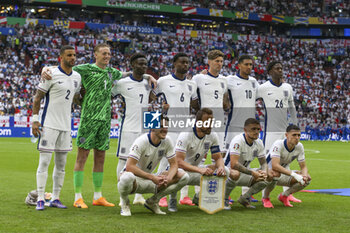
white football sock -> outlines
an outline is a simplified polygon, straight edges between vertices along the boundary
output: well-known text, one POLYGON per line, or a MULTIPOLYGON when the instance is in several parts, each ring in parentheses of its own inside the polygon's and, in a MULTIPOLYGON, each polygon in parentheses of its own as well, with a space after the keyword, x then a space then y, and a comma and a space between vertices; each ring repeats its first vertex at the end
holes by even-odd
POLYGON ((45 200, 45 196, 44 198, 45 192, 45 188, 48 175, 48 168, 51 160, 52 154, 53 153, 50 153, 40 152, 39 164, 36 175, 37 180, 37 184, 38 200, 45 200))
POLYGON ((65 170, 66 161, 68 152, 55 152, 55 165, 53 173, 53 193, 52 200, 60 199, 59 198, 60 192, 64 182, 65 170))

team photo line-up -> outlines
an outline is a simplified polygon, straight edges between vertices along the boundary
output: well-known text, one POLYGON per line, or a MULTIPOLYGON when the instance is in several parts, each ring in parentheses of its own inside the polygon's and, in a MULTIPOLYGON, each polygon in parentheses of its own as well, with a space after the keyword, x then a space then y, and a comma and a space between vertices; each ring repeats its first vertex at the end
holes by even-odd
POLYGON ((83 199, 82 191, 85 163, 92 148, 94 158, 92 178, 94 187, 93 205, 111 207, 116 206, 104 198, 102 193, 105 153, 109 148, 111 120, 111 98, 120 98, 122 102, 121 111, 122 119, 118 142, 117 155, 119 159, 116 171, 122 216, 131 216, 129 194, 136 194, 132 204, 141 204, 156 214, 166 214, 159 207, 168 207, 168 211, 177 212, 177 192, 181 190, 180 205, 198 205, 198 196, 201 177, 214 175, 226 177, 224 209, 231 210, 231 201, 229 195, 236 186, 242 186, 242 194, 237 201, 247 208, 256 208, 250 203, 254 200, 252 196, 262 190, 262 203, 265 208, 273 208, 269 195, 276 185, 283 186, 283 191, 278 197, 285 207, 293 207, 292 202, 302 202, 291 195, 305 188, 312 181, 306 165, 303 145, 300 142, 301 131, 297 124, 292 87, 283 80, 282 64, 277 61, 270 62, 266 69, 270 79, 261 85, 250 74, 253 67, 253 58, 243 54, 238 60, 239 71, 235 74, 225 77, 219 74, 223 66, 224 54, 218 50, 210 50, 207 55, 209 68, 191 79, 186 78, 190 63, 188 54, 178 53, 173 58, 174 72, 157 79, 147 74, 148 62, 146 56, 140 53, 133 54, 130 58, 131 72, 122 72, 109 66, 111 55, 109 44, 101 43, 94 48, 95 64, 75 65, 76 53, 75 48, 67 45, 60 49, 58 67, 44 67, 33 103, 32 134, 39 138, 37 147, 40 153, 39 164, 36 175, 37 185, 36 210, 44 210, 46 205, 58 208, 68 208, 60 202, 60 192, 63 185, 67 155, 72 149, 71 124, 72 103, 81 105, 81 118, 76 141, 78 148, 76 161, 74 167, 74 184, 75 198, 73 206, 77 208, 88 208, 83 199), (170 115, 193 115, 196 123, 193 128, 175 132, 169 128, 170 115), (150 129, 146 134, 141 131, 144 120, 140 116, 144 109, 155 111, 160 119, 160 127, 150 129), (45 203, 45 189, 52 152, 55 152, 54 161, 52 197, 50 203, 45 203), (255 105, 257 99, 261 99, 265 108, 264 139, 259 139, 261 128, 260 123, 255 117, 255 105), (219 130, 204 122, 210 122, 215 119, 224 122, 225 130, 219 130), (299 171, 290 170, 289 164, 296 158, 300 167, 299 171), (195 186, 195 194, 193 200, 188 197, 188 185, 195 186), (259 160, 260 168, 249 168, 255 157, 259 160), (205 160, 210 150, 212 163, 207 165, 205 160), (154 194, 149 198, 144 200, 144 193, 154 194), (44 107, 39 117, 42 99, 44 107))

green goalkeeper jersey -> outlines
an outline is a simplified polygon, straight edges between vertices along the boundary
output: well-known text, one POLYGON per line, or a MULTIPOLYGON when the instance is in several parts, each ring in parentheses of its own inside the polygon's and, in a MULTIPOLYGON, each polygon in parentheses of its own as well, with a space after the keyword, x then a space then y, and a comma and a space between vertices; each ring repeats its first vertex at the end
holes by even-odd
POLYGON ((104 69, 99 68, 96 64, 84 64, 73 67, 73 70, 77 72, 81 75, 82 86, 85 88, 86 92, 84 96, 82 106, 81 119, 91 120, 110 121, 111 119, 111 91, 114 81, 122 78, 122 73, 114 68, 108 67, 104 69))

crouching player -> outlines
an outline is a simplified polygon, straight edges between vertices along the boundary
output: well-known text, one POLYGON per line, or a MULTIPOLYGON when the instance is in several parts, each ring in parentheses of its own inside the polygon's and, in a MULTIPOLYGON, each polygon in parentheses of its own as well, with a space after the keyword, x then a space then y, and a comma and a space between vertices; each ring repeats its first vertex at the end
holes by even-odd
POLYGON ((299 127, 295 125, 289 125, 286 130, 286 139, 280 140, 275 141, 270 150, 266 160, 267 160, 268 164, 272 169, 273 175, 275 176, 274 181, 269 184, 266 188, 263 193, 263 205, 268 208, 273 208, 272 204, 269 197, 270 193, 274 188, 276 184, 282 186, 286 186, 290 188, 283 192, 277 197, 285 206, 290 207, 294 207, 290 203, 289 195, 290 195, 303 189, 310 183, 311 179, 310 175, 309 175, 305 160, 304 148, 302 144, 300 143, 301 131, 299 127), (293 171, 289 169, 290 163, 297 158, 301 171, 293 171))
POLYGON ((149 134, 144 134, 137 138, 131 147, 124 171, 121 176, 118 184, 118 188, 121 198, 121 216, 131 216, 130 206, 129 202, 128 195, 135 193, 153 193, 154 195, 146 200, 144 206, 156 214, 167 214, 160 210, 158 203, 161 198, 171 193, 176 192, 188 183, 189 178, 188 174, 182 171, 178 171, 178 165, 175 156, 173 146, 169 137, 167 137, 167 128, 162 126, 167 126, 169 120, 165 117, 161 117, 161 129, 152 129, 149 134), (170 169, 158 175, 152 173, 163 157, 167 158, 170 165, 170 169))
MULTIPOLYGON (((202 175, 212 176, 215 172, 219 176, 224 176, 229 174, 229 169, 225 168, 222 156, 221 155, 219 145, 219 139, 216 133, 211 131, 211 123, 213 119, 213 111, 208 108, 203 108, 196 113, 196 125, 191 132, 181 132, 178 138, 175 149, 176 151, 176 157, 179 167, 180 168, 188 173, 189 177, 188 185, 199 186, 202 175), (215 164, 198 166, 208 152, 210 148, 211 152, 211 157, 215 160, 215 164), (205 123, 209 121, 209 125, 205 123)), ((170 212, 177 212, 177 199, 176 192, 171 194, 168 209, 170 212)), ((198 192, 193 199, 193 203, 198 204, 198 192)))
POLYGON ((245 186, 249 187, 248 191, 239 197, 238 202, 248 208, 256 208, 250 204, 250 197, 264 189, 268 183, 272 181, 272 171, 268 171, 267 163, 265 157, 263 142, 259 139, 258 139, 260 131, 260 125, 259 121, 253 118, 248 118, 244 124, 244 133, 238 135, 233 138, 230 143, 229 149, 226 156, 225 161, 226 166, 230 166, 230 175, 226 182, 225 199, 225 209, 230 210, 231 208, 229 202, 229 196, 232 190, 237 186, 245 186), (258 169, 251 169, 250 164, 254 159, 257 156, 261 167, 258 169))

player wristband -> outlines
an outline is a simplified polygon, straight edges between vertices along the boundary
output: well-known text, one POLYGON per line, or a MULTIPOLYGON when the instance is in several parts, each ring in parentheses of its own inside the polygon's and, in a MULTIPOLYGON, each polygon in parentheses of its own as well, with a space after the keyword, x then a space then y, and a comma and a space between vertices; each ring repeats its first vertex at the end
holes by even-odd
POLYGON ((32 116, 32 122, 39 122, 39 116, 40 115, 36 114, 32 116))

